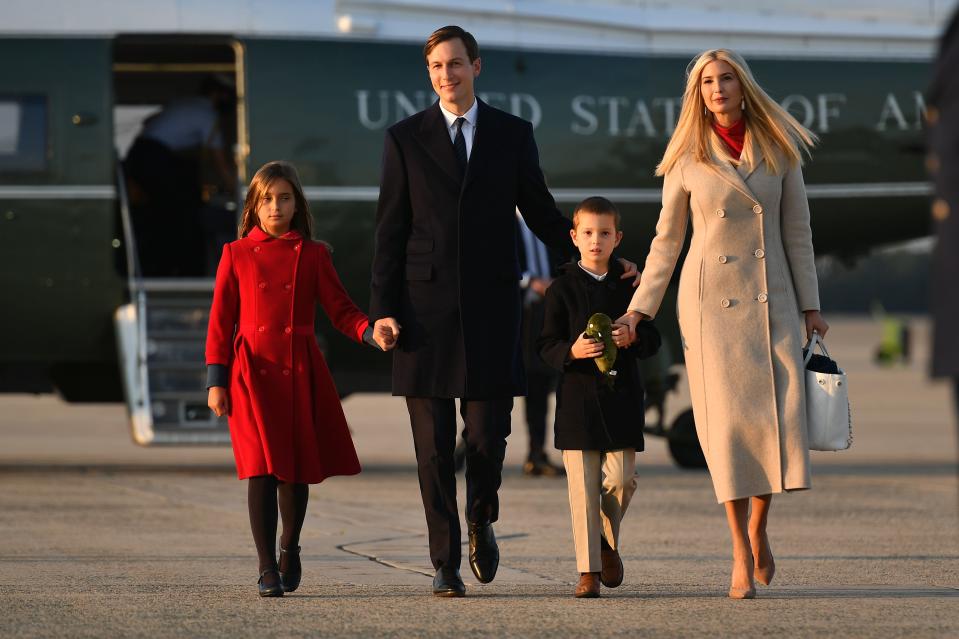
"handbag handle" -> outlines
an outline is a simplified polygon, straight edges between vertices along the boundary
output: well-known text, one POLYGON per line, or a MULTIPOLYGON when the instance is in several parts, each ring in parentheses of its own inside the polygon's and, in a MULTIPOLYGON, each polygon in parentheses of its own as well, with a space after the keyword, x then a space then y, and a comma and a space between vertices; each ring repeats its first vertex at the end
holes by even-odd
POLYGON ((817 330, 813 330, 812 336, 807 343, 805 348, 806 352, 802 366, 806 367, 811 359, 816 345, 818 344, 822 352, 826 357, 831 359, 823 341, 817 330))

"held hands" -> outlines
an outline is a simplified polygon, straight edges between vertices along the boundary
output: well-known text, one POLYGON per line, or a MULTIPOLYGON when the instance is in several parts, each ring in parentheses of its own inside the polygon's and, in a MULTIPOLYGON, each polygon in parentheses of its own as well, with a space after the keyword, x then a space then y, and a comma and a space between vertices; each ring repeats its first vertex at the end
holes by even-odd
POLYGON ((819 310, 810 310, 808 311, 804 311, 804 316, 807 341, 811 339, 813 331, 817 332, 822 339, 825 335, 829 328, 828 324, 823 318, 819 310))
POLYGON ((612 323, 612 336, 614 344, 619 348, 625 348, 629 346, 634 342, 638 340, 638 336, 635 335, 635 331, 631 333, 629 326, 617 323, 612 323))
POLYGON ((396 346, 400 333, 401 327, 394 317, 387 317, 376 320, 373 329, 373 338, 383 351, 387 351, 392 350, 396 346))
MULTIPOLYGON (((617 331, 621 331, 625 330, 630 344, 637 339, 636 328, 640 322, 648 316, 636 311, 629 311, 614 321, 614 326, 619 327, 613 331, 614 339, 616 339, 617 331)), ((617 341, 617 346, 619 345, 617 341)))
POLYGON ((229 413, 229 400, 227 388, 216 386, 211 386, 208 392, 208 407, 215 413, 218 418, 229 413))

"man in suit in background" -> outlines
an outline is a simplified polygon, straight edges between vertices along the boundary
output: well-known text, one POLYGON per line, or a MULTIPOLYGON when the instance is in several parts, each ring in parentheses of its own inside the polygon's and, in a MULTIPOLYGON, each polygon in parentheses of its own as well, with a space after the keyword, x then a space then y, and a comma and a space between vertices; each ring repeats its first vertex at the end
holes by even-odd
POLYGON ((521 307, 515 213, 517 206, 534 234, 556 250, 569 255, 571 222, 560 214, 545 185, 531 124, 477 100, 473 84, 481 69, 478 46, 472 35, 457 26, 435 30, 424 47, 424 56, 438 103, 390 127, 386 132, 376 224, 370 308, 375 338, 383 348, 395 348, 393 359, 393 395, 405 396, 412 426, 421 492, 428 526, 431 561, 436 571, 432 592, 438 596, 463 596, 466 589, 459 575, 461 535, 457 506, 453 456, 456 435, 455 398, 459 398, 466 431, 466 515, 469 531, 469 564, 477 580, 486 584, 494 578, 500 557, 492 527, 499 514, 498 494, 514 396, 525 394, 526 382, 520 345, 521 307))
POLYGON ((930 152, 926 162, 934 180, 935 196, 931 211, 938 237, 934 256, 932 280, 933 297, 931 305, 934 321, 933 376, 952 378, 957 415, 959 415, 959 331, 956 327, 959 316, 959 298, 955 294, 956 281, 959 276, 959 9, 954 14, 942 37, 932 82, 927 96, 930 152))
POLYGON ((535 236, 517 211, 517 222, 519 229, 518 253, 523 270, 520 286, 523 291, 523 309, 521 339, 527 376, 528 391, 525 400, 525 417, 529 438, 529 451, 522 470, 526 476, 564 476, 565 468, 552 464, 545 451, 547 425, 548 397, 555 389, 557 376, 542 360, 536 348, 536 344, 543 327, 545 294, 553 279, 556 260, 545 245, 535 236))

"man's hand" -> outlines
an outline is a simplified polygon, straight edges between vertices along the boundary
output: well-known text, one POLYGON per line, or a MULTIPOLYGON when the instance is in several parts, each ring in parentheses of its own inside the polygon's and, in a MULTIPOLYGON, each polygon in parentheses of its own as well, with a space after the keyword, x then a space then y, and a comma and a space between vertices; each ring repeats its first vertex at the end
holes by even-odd
POLYGON ((620 278, 625 279, 634 278, 633 287, 638 287, 641 281, 641 275, 636 264, 623 258, 617 258, 624 270, 624 274, 620 278))
POLYGON ((373 331, 373 338, 383 351, 387 351, 392 350, 396 346, 400 333, 401 327, 394 317, 387 317, 376 320, 373 331))
POLYGON ((227 388, 217 386, 209 387, 208 396, 208 407, 219 417, 228 414, 229 410, 229 400, 227 388))
POLYGON ((570 354, 573 359, 589 359, 598 357, 602 354, 604 347, 602 342, 592 338, 586 337, 585 333, 581 333, 570 349, 570 354))
POLYGON ((546 291, 551 284, 552 280, 548 278, 541 278, 535 277, 530 279, 529 284, 529 288, 539 295, 541 297, 545 297, 546 291))

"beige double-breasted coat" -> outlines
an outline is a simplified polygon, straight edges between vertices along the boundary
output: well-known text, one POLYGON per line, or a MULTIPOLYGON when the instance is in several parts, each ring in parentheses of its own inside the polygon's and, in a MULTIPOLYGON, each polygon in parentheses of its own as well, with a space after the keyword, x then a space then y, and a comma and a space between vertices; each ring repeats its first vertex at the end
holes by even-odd
POLYGON ((747 131, 742 164, 714 154, 714 163, 697 162, 690 153, 665 175, 662 210, 639 285, 628 308, 655 317, 683 246, 688 220, 692 219, 691 245, 681 269, 677 310, 698 438, 706 457, 718 502, 811 487, 804 401, 804 379, 801 352, 804 336, 802 310, 819 310, 818 283, 815 269, 808 205, 800 166, 791 166, 779 174, 770 174, 760 151, 747 131))

